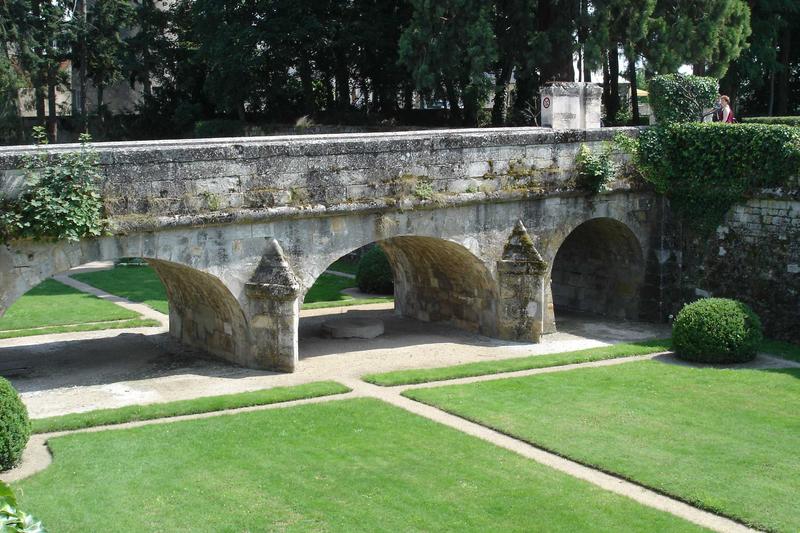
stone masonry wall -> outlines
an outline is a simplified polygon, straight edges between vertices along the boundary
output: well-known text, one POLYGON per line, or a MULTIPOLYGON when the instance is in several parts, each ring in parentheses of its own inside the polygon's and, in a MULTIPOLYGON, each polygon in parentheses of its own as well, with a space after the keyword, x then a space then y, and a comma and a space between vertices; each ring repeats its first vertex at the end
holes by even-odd
POLYGON ((574 230, 561 246, 555 259, 551 273, 553 301, 557 314, 561 309, 625 319, 640 319, 639 311, 645 267, 643 254, 635 235, 623 224, 610 219, 596 219, 585 223, 574 230))
POLYGON ((698 288, 715 296, 735 297, 751 305, 763 320, 769 336, 800 342, 800 200, 787 195, 755 198, 732 209, 709 243, 698 288))
MULTIPOLYGON (((388 133, 115 143, 96 144, 105 178, 101 186, 107 212, 120 231, 206 223, 224 223, 268 218, 307 209, 342 212, 383 208, 407 208, 426 202, 480 201, 511 196, 542 195, 574 190, 575 157, 582 142, 595 149, 621 131, 636 134, 632 127, 557 132, 543 128, 516 128, 388 133)), ((32 147, 0 148, 0 194, 12 198, 22 186, 21 156, 32 153, 32 147)), ((78 149, 75 145, 54 145, 48 148, 52 153, 78 149)))

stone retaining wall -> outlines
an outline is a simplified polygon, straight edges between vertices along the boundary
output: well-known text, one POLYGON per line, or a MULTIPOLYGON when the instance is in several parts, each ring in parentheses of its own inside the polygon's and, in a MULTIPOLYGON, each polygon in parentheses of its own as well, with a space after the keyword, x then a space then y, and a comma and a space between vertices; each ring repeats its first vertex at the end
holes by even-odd
POLYGON ((770 335, 800 342, 800 200, 789 195, 755 198, 735 207, 729 212, 723 225, 718 228, 707 250, 702 279, 698 285, 698 289, 714 295, 736 297, 750 304, 761 317, 770 335))

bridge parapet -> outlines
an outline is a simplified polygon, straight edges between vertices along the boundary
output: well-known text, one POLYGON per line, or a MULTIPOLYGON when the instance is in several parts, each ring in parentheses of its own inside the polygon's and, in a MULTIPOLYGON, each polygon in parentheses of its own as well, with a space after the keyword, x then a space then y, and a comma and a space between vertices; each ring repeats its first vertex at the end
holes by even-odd
MULTIPOLYGON (((595 149, 619 133, 636 135, 636 128, 617 128, 559 131, 543 128, 505 128, 499 129, 443 130, 372 134, 321 135, 97 144, 104 179, 101 187, 107 213, 120 228, 128 230, 219 221, 255 220, 296 215, 404 208, 434 203, 438 205, 513 199, 574 191, 575 158, 582 143, 595 149)), ((31 147, 0 148, 0 195, 13 197, 21 187, 22 156, 35 150, 31 147)), ((53 145, 46 150, 58 152, 78 149, 76 145, 53 145)), ((631 185, 620 181, 615 188, 627 188, 631 185)))

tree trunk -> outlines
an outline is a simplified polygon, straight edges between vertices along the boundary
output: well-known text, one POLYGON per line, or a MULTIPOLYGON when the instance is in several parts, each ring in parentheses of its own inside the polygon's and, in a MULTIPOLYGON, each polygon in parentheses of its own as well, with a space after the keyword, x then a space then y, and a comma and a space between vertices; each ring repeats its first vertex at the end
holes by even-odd
POLYGON ((41 86, 37 86, 35 89, 34 94, 36 110, 37 124, 43 127, 47 126, 46 125, 46 92, 45 88, 41 86))
POLYGON ((303 53, 300 58, 299 67, 299 74, 301 79, 301 83, 303 95, 303 105, 305 114, 310 115, 315 111, 312 74, 310 64, 305 53, 303 53))
POLYGON ((350 107, 349 90, 349 75, 346 55, 341 52, 337 52, 336 57, 335 77, 336 93, 336 106, 341 109, 346 109, 350 107))
POLYGON ((243 123, 246 122, 246 114, 245 105, 243 101, 242 101, 237 104, 237 116, 239 121, 243 123))
POLYGON ((473 92, 467 89, 462 86, 461 95, 462 93, 463 109, 463 125, 470 127, 474 127, 478 125, 478 116, 480 105, 477 98, 473 96, 473 92))
POLYGON ((413 109, 413 88, 410 84, 406 83, 403 87, 403 92, 404 110, 409 111, 413 109))
POLYGON ((336 103, 334 93, 333 82, 333 78, 329 77, 325 77, 323 80, 324 93, 325 97, 325 105, 326 109, 332 109, 336 107, 336 103))
POLYGON ((697 76, 704 76, 706 73, 706 67, 705 63, 699 62, 694 64, 693 65, 693 74, 697 76))
POLYGON ((448 80, 445 83, 446 92, 450 110, 449 109, 450 121, 453 125, 460 125, 462 122, 461 110, 459 104, 459 99, 452 81, 448 80))
POLYGON ((79 84, 79 111, 81 119, 81 128, 84 133, 88 133, 89 126, 87 104, 87 73, 88 49, 86 40, 87 8, 87 4, 86 0, 78 0, 79 4, 78 11, 81 17, 81 32, 79 41, 80 55, 79 84))
POLYGON ((632 124, 634 126, 638 126, 640 118, 638 104, 638 86, 636 72, 636 55, 634 51, 628 58, 628 72, 630 83, 631 98, 632 124))
POLYGON ((362 77, 359 81, 360 85, 360 89, 363 96, 365 110, 368 114, 370 110, 370 100, 369 87, 368 82, 366 78, 362 77))
POLYGON ((502 125, 505 121, 505 116, 507 97, 507 90, 511 75, 512 68, 509 64, 505 64, 500 69, 495 72, 495 92, 492 111, 492 124, 496 126, 502 125))
POLYGON ((619 63, 618 48, 615 46, 609 49, 607 56, 608 58, 608 99, 606 103, 606 115, 607 119, 610 124, 615 124, 620 107, 619 88, 619 63))
POLYGON ((532 102, 536 93, 536 82, 532 71, 525 70, 521 70, 517 72, 516 78, 515 95, 513 106, 515 119, 521 116, 527 109, 528 104, 532 102))
POLYGON ((788 114, 789 106, 789 80, 791 72, 791 43, 792 39, 791 26, 787 26, 781 33, 781 37, 780 60, 781 68, 778 74, 776 93, 776 111, 779 116, 784 116, 788 114))
POLYGON ((609 70, 608 51, 603 49, 602 54, 602 73, 603 77, 602 92, 602 104, 606 112, 606 117, 608 117, 608 109, 610 98, 610 75, 609 70))
POLYGON ((769 100, 768 103, 768 116, 774 116, 775 91, 775 72, 774 67, 770 74, 769 100))
MULTIPOLYGON (((573 66, 573 51, 571 46, 566 46, 562 43, 554 43, 548 60, 540 68, 541 80, 545 82, 552 81, 561 81, 572 82, 576 80, 573 66)), ((538 0, 536 14, 537 26, 540 31, 545 32, 550 31, 559 24, 556 14, 558 10, 566 7, 550 0, 538 0)))
POLYGON ((48 104, 47 132, 48 138, 50 143, 57 143, 58 122, 56 92, 56 74, 52 68, 48 76, 48 92, 47 96, 48 104))

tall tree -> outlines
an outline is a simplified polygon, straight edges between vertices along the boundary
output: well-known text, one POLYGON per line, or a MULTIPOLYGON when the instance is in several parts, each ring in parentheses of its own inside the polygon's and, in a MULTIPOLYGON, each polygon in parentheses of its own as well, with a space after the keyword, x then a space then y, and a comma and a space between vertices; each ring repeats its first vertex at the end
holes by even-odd
POLYGON ((130 29, 134 15, 133 8, 129 0, 102 0, 91 3, 88 9, 86 36, 87 47, 86 56, 86 66, 87 74, 95 86, 97 99, 97 110, 102 118, 104 112, 104 92, 107 87, 123 79, 126 53, 126 45, 123 35, 125 31, 130 29))
POLYGON ((721 81, 721 88, 736 104, 740 103, 738 97, 741 93, 745 112, 767 114, 786 114, 791 110, 790 95, 790 78, 800 59, 800 50, 796 49, 797 33, 794 29, 800 22, 800 3, 793 0, 751 0, 751 21, 752 33, 748 42, 749 46, 738 59, 733 62, 725 76, 721 81))
POLYGON ((740 55, 750 34, 750 8, 745 0, 658 0, 646 43, 643 47, 643 55, 655 72, 674 72, 680 65, 688 63, 698 66, 697 73, 720 77, 726 73, 729 63, 740 55))
POLYGON ((400 38, 400 59, 410 70, 417 89, 431 91, 443 86, 448 102, 453 121, 471 125, 477 124, 479 106, 490 90, 491 82, 486 74, 497 56, 491 22, 490 4, 479 0, 412 0, 413 12, 410 23, 400 38), (464 111, 462 116, 459 102, 463 102, 464 111))
POLYGON ((17 11, 13 20, 17 27, 17 59, 34 89, 34 96, 37 118, 40 124, 46 124, 49 141, 55 143, 57 136, 58 114, 56 91, 67 83, 67 74, 62 67, 70 57, 72 37, 72 26, 65 23, 69 15, 69 11, 63 0, 13 0, 17 7, 17 11))
POLYGON ((18 29, 12 22, 20 14, 18 10, 19 4, 5 3, 0 4, 0 139, 18 139, 22 132, 18 122, 19 116, 19 89, 23 87, 22 76, 18 68, 12 60, 11 52, 15 49, 19 38, 18 29))
POLYGON ((578 21, 580 17, 580 0, 538 0, 538 6, 536 10, 536 22, 539 34, 543 37, 539 41, 545 53, 539 62, 539 74, 542 82, 555 81, 565 81, 570 82, 575 80, 575 76, 573 64, 573 55, 577 47, 576 37, 578 21))
POLYGON ((585 52, 585 62, 594 65, 602 64, 604 75, 604 100, 607 121, 612 124, 617 122, 617 115, 620 109, 619 78, 619 50, 623 51, 628 65, 627 72, 631 89, 631 110, 634 123, 638 123, 638 105, 636 75, 636 66, 651 24, 655 8, 656 0, 642 0, 635 2, 627 0, 594 0, 591 5, 592 9, 587 22, 590 32, 586 39, 585 52))
POLYGON ((501 125, 505 120, 505 113, 508 97, 508 86, 515 69, 519 75, 537 59, 532 56, 537 52, 531 49, 532 42, 535 38, 536 24, 536 18, 535 14, 538 0, 494 0, 494 30, 497 46, 497 59, 493 66, 494 82, 495 80, 492 114, 492 124, 501 125))
POLYGON ((382 113, 391 114, 398 110, 397 98, 401 88, 406 98, 412 97, 409 90, 413 87, 410 82, 410 74, 405 65, 399 62, 399 42, 402 31, 409 23, 412 11, 411 5, 408 0, 354 0, 353 9, 356 16, 351 32, 355 40, 353 65, 357 76, 363 79, 368 79, 374 96, 373 106, 382 113))
POLYGON ((145 98, 152 96, 153 81, 163 79, 165 70, 165 58, 169 45, 169 38, 166 32, 169 19, 169 11, 160 8, 157 4, 159 0, 144 0, 136 5, 132 23, 133 29, 131 34, 126 39, 126 49, 125 66, 129 82, 133 86, 137 83, 141 84, 145 98))
POLYGON ((235 113, 241 121, 245 120, 246 104, 255 99, 262 87, 264 78, 263 65, 263 51, 265 47, 256 24, 257 18, 257 2, 250 0, 243 0, 232 2, 219 2, 215 0, 197 0, 193 3, 192 12, 196 40, 199 44, 198 52, 200 57, 208 66, 209 70, 205 85, 205 91, 209 98, 214 101, 219 111, 235 113))

